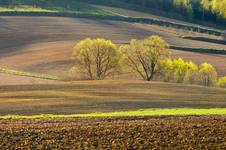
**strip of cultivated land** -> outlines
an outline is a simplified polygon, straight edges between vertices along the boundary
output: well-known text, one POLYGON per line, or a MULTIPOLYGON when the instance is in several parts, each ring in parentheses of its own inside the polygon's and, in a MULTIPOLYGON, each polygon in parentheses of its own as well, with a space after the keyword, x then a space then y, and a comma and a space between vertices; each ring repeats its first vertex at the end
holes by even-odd
POLYGON ((131 110, 155 108, 226 108, 226 89, 202 87, 200 86, 194 86, 181 84, 165 83, 155 82, 133 81, 125 81, 122 80, 118 81, 84 81, 60 83, 37 84, 5 85, 0 86, 0 115, 16 115, 51 114, 83 114, 101 112, 129 111, 131 110))
POLYGON ((32 115, 27 116, 21 115, 10 115, 0 116, 1 119, 32 119, 59 118, 65 118, 84 117, 136 117, 143 116, 141 117, 148 116, 175 116, 182 115, 180 116, 191 115, 226 115, 226 109, 222 108, 208 109, 201 109, 183 108, 173 108, 169 109, 147 109, 132 111, 111 112, 109 112, 103 113, 99 112, 87 114, 69 114, 65 115, 61 114, 52 114, 32 115))
POLYGON ((177 117, 145 117, 97 118, 75 118, 41 119, 0 119, 0 146, 4 149, 154 149, 208 149, 221 150, 225 148, 225 116, 179 116, 177 117))

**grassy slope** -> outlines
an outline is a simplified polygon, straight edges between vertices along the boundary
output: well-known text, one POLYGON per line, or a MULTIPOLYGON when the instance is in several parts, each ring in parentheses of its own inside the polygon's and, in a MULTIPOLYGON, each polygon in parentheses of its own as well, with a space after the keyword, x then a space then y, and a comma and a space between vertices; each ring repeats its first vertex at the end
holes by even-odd
POLYGON ((183 108, 179 109, 148 109, 133 111, 116 112, 104 113, 99 112, 95 113, 85 114, 79 114, 59 115, 50 114, 36 115, 32 115, 28 116, 20 115, 12 115, 0 116, 0 119, 32 119, 51 118, 63 118, 82 117, 120 117, 145 116, 169 116, 188 115, 226 115, 226 109, 222 108, 214 109, 196 109, 186 108, 183 108))
MULTIPOLYGON (((94 0, 96 1, 90 0, 81 0, 79 1, 87 2, 105 7, 116 7, 114 8, 109 9, 112 10, 116 12, 120 12, 125 15, 126 15, 129 13, 121 10, 125 9, 130 10, 131 13, 133 11, 137 13, 132 13, 134 17, 138 17, 153 18, 167 21, 172 22, 179 22, 183 24, 197 25, 197 24, 205 26, 209 26, 214 28, 218 28, 225 29, 225 26, 221 25, 221 26, 211 23, 207 22, 202 21, 204 20, 199 20, 189 19, 177 13, 175 13, 163 11, 160 9, 147 8, 140 5, 132 4, 128 2, 123 2, 119 0, 114 0, 110 2, 107 0, 94 0), (147 15, 148 14, 150 15, 147 15)), ((130 12, 129 14, 131 14, 130 12)))
POLYGON ((76 0, 66 0, 67 3, 64 2, 66 1, 58 0, 47 0, 43 1, 39 0, 21 0, 12 2, 8 0, 5 1, 1 2, 0 3, 0 12, 48 12, 63 13, 67 13, 86 14, 90 14, 108 16, 118 16, 119 14, 114 13, 114 12, 99 8, 97 8, 85 3, 79 2, 76 0))
MULTIPOLYGON (((78 41, 88 37, 94 38, 99 37, 112 40, 117 44, 128 43, 130 39, 136 38, 141 39, 156 34, 162 36, 169 44, 184 47, 192 46, 193 47, 201 47, 209 49, 226 49, 226 45, 196 41, 181 38, 176 34, 180 33, 182 35, 194 35, 195 33, 186 32, 179 30, 163 27, 140 24, 134 24, 116 21, 115 21, 80 19, 57 17, 1 17, 0 39, 0 67, 6 67, 31 72, 35 72, 43 74, 49 74, 59 76, 67 73, 73 63, 71 59, 70 60, 73 47, 76 43, 78 41)), ((226 59, 221 56, 203 54, 193 60, 193 53, 192 57, 186 57, 191 55, 191 52, 185 57, 199 63, 203 61, 206 61, 214 65, 220 73, 220 75, 224 75, 226 71, 226 59)))
POLYGON ((104 19, 117 20, 131 22, 142 22, 148 24, 157 24, 157 25, 170 27, 187 30, 191 30, 196 32, 207 33, 213 35, 220 35, 223 33, 219 30, 215 29, 211 29, 204 27, 189 24, 185 23, 171 22, 170 21, 153 18, 139 18, 131 16, 124 16, 114 12, 111 10, 93 6, 88 3, 83 3, 79 1, 71 0, 64 1, 58 0, 34 1, 18 0, 20 1, 13 2, 9 1, 0 3, 1 4, 6 7, 10 7, 10 9, 1 8, 0 11, 0 15, 4 15, 5 16, 9 15, 18 16, 16 15, 23 16, 55 16, 76 17, 95 18, 104 19), (40 12, 37 10, 40 9, 40 12), (36 8, 34 7, 38 7, 38 9, 36 8))
POLYGON ((153 108, 226 108, 226 103, 225 99, 226 95, 226 89, 213 88, 209 88, 197 86, 192 86, 180 84, 136 81, 124 81, 82 81, 70 83, 33 84, 27 85, 16 85, 0 86, 0 114, 5 115, 9 114, 14 115, 48 114, 79 114, 99 112, 107 112, 122 111, 142 109, 153 108))

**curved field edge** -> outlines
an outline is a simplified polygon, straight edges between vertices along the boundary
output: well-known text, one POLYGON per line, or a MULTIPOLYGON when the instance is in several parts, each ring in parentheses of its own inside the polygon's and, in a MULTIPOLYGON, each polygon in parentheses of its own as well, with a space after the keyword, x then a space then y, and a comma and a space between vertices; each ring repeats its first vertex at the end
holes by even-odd
POLYGON ((119 112, 101 113, 101 112, 86 114, 71 114, 67 115, 55 114, 50 114, 32 115, 28 116, 20 115, 14 115, 0 116, 0 119, 28 119, 55 118, 64 118, 83 117, 124 117, 143 116, 171 116, 190 115, 226 115, 226 109, 224 108, 203 109, 181 108, 177 109, 177 108, 173 109, 147 109, 132 111, 123 111, 119 112))
POLYGON ((222 49, 223 50, 215 49, 204 48, 198 47, 186 47, 182 46, 170 45, 170 49, 184 51, 191 52, 202 53, 211 54, 222 55, 226 55, 226 50, 222 49))
POLYGON ((10 12, 0 12, 0 16, 41 16, 60 17, 64 17, 81 18, 98 19, 111 20, 118 21, 122 21, 134 23, 139 23, 155 25, 167 27, 171 27, 172 28, 186 30, 201 33, 205 33, 211 35, 221 36, 223 33, 224 32, 214 29, 210 29, 198 26, 189 25, 180 23, 166 21, 155 19, 147 18, 143 18, 127 16, 117 15, 116 13, 112 15, 113 14, 107 15, 104 14, 104 15, 96 13, 80 13, 56 12, 28 12, 30 11, 24 12, 17 11, 14 11, 10 12))
POLYGON ((7 68, 1 68, 0 66, 0 73, 12 75, 21 76, 30 77, 42 79, 53 80, 59 80, 59 77, 55 76, 47 75, 43 74, 39 74, 27 72, 21 71, 16 70, 7 68))

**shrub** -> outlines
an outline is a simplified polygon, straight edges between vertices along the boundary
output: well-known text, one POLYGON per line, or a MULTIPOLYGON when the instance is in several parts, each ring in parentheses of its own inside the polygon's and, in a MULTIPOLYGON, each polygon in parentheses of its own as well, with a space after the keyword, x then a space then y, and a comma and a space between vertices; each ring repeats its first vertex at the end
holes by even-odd
POLYGON ((217 80, 217 74, 216 70, 212 65, 207 63, 204 63, 200 65, 199 76, 198 74, 199 79, 199 83, 202 85, 208 86, 212 86, 215 85, 215 84, 217 80))
POLYGON ((226 88, 226 76, 221 78, 220 78, 217 83, 218 88, 219 87, 226 88))
POLYGON ((185 61, 181 58, 173 60, 173 71, 174 69, 173 74, 173 76, 174 80, 178 83, 183 83, 185 79, 185 77, 187 73, 188 69, 188 65, 186 61, 185 61))
POLYGON ((199 72, 198 66, 194 63, 190 61, 190 62, 187 63, 187 68, 188 66, 185 76, 184 81, 185 83, 194 84, 197 82, 198 70, 199 72))

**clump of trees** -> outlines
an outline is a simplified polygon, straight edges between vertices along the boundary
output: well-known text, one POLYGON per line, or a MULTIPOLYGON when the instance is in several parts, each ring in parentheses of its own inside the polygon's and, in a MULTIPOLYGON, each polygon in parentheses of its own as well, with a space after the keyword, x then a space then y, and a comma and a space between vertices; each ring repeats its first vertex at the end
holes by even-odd
POLYGON ((218 81, 217 73, 216 69, 212 65, 208 63, 203 63, 199 65, 195 63, 190 61, 186 61, 181 58, 175 59, 171 59, 168 50, 168 46, 167 42, 158 36, 152 36, 142 40, 138 40, 134 39, 127 45, 122 45, 118 47, 113 43, 111 41, 103 39, 90 39, 88 38, 79 42, 74 48, 73 53, 73 57, 75 61, 75 64, 72 69, 74 73, 79 74, 83 76, 87 79, 94 80, 102 80, 113 75, 117 73, 121 73, 125 70, 128 70, 133 73, 137 74, 145 80, 147 81, 156 80, 161 80, 167 82, 172 82, 192 84, 197 84, 207 86, 213 86, 226 87, 226 77, 220 78, 218 81))
POLYGON ((215 68, 210 64, 206 63, 202 63, 202 64, 198 66, 198 65, 190 61, 191 62, 187 62, 181 58, 177 59, 172 59, 164 60, 162 64, 163 64, 162 70, 161 70, 164 82, 165 81, 173 81, 179 83, 199 84, 201 85, 208 86, 212 86, 216 84, 217 80, 217 73, 215 68))

